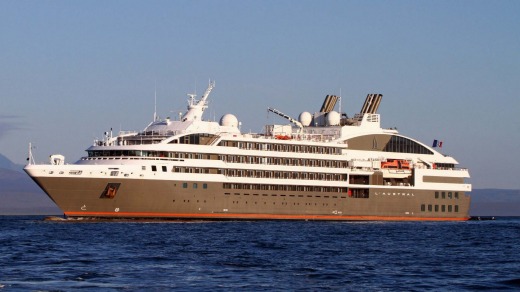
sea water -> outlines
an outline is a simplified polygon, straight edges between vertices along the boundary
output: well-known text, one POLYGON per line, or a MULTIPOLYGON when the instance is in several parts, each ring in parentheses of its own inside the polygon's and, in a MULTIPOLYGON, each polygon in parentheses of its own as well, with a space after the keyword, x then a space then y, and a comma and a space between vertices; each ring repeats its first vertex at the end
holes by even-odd
POLYGON ((520 218, 498 218, 493 221, 441 222, 323 222, 301 221, 141 222, 55 222, 43 221, 43 217, 0 216, 0 291, 68 291, 73 290, 96 291, 188 291, 316 291, 320 290, 343 291, 510 290, 520 290, 520 218))

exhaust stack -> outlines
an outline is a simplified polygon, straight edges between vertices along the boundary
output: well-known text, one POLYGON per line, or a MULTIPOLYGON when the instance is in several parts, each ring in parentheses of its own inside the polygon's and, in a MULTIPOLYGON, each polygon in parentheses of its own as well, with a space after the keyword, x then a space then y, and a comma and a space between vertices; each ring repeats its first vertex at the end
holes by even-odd
POLYGON ((376 113, 381 102, 382 96, 382 94, 368 94, 360 113, 363 115, 364 114, 374 114, 376 113))
POLYGON ((334 108, 339 98, 338 96, 332 95, 327 95, 320 110, 320 112, 324 113, 328 113, 332 111, 334 108))

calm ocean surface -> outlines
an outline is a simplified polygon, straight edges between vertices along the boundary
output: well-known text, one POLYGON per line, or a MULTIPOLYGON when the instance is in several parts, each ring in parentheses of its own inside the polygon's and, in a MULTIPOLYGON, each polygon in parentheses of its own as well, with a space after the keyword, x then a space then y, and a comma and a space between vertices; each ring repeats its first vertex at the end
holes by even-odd
POLYGON ((244 222, 174 222, 136 223, 127 222, 71 223, 42 221, 43 217, 0 216, 0 291, 68 291, 72 290, 99 291, 130 291, 199 290, 220 291, 245 290, 249 291, 296 290, 310 291, 323 290, 382 291, 466 290, 520 290, 520 218, 498 218, 494 221, 445 222, 283 222, 266 221, 244 222))

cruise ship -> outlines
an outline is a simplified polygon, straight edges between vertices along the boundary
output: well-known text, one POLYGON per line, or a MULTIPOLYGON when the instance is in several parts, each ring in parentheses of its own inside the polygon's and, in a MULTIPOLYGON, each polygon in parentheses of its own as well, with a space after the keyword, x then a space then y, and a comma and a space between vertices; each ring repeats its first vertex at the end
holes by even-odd
POLYGON ((159 119, 155 113, 152 122, 141 132, 120 131, 116 136, 106 131, 103 139, 97 140, 86 150, 87 155, 69 165, 61 154, 51 155, 49 164, 35 164, 30 152, 30 160, 24 169, 29 175, 64 213, 66 218, 124 218, 222 220, 433 220, 453 221, 469 219, 471 185, 466 181, 470 177, 467 169, 459 167, 456 160, 423 143, 400 134, 395 128, 381 128, 381 116, 377 112, 382 99, 382 94, 368 94, 360 112, 350 117, 334 109, 340 97, 327 94, 319 112, 302 112, 296 119, 274 108, 267 109, 282 122, 265 126, 263 133, 242 133, 237 117, 231 114, 224 114, 218 122, 204 119, 204 113, 208 106, 208 98, 216 83, 211 82, 201 97, 189 93, 187 110, 175 119, 159 119))

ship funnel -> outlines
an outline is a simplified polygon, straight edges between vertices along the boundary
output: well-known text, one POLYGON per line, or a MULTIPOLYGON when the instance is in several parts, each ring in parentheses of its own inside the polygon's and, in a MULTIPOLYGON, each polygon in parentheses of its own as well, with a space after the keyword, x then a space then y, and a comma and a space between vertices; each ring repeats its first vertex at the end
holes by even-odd
POLYGON ((331 112, 334 108, 339 98, 338 96, 332 95, 327 95, 325 98, 324 102, 320 110, 320 112, 325 113, 331 112))
POLYGON ((380 104, 382 98, 382 94, 368 94, 360 113, 363 114, 375 114, 377 111, 380 104))

